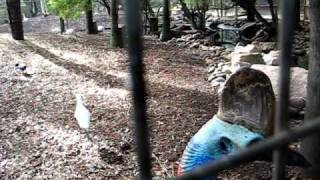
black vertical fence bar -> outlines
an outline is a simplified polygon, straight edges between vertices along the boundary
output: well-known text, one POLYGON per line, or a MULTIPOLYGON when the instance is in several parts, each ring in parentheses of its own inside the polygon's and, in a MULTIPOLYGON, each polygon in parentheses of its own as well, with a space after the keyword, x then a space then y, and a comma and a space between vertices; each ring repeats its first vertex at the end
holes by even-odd
MULTIPOLYGON (((296 4, 294 0, 282 0, 280 5, 281 15, 281 22, 279 32, 279 38, 280 54, 279 58, 280 62, 280 69, 279 96, 279 100, 277 106, 276 118, 275 127, 275 133, 277 134, 287 129, 288 125, 288 110, 289 102, 290 70, 290 66, 292 62, 292 48, 294 32, 296 20, 295 19, 295 4, 296 4)), ((287 148, 286 143, 280 148, 276 149, 273 154, 274 163, 273 176, 273 180, 280 180, 285 179, 285 165, 284 154, 287 148)))
POLYGON ((143 64, 143 55, 142 50, 143 48, 141 36, 141 15, 140 2, 142 1, 136 0, 126 0, 126 16, 128 35, 128 48, 130 68, 131 78, 133 86, 132 88, 133 94, 134 116, 135 127, 136 145, 137 145, 136 150, 138 156, 138 160, 140 173, 140 179, 147 180, 151 179, 151 166, 149 145, 148 132, 148 128, 146 116, 145 88, 143 73, 144 69, 143 64))

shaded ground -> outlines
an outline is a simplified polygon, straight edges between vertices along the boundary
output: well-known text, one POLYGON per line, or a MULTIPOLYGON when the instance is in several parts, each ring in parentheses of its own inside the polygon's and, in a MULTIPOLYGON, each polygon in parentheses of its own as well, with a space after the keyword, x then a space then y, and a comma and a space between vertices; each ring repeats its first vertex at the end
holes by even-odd
MULTIPOLYGON (((0 38, 0 178, 9 179, 44 179, 48 178, 57 179, 75 178, 96 179, 134 179, 137 175, 137 167, 133 144, 132 124, 129 119, 131 111, 127 64, 127 55, 125 49, 109 49, 106 35, 89 36, 82 34, 63 36, 54 34, 28 35, 25 42, 15 42, 3 33, 0 38), (79 129, 73 116, 76 92, 84 95, 87 106, 92 113, 92 123, 91 134, 93 142, 88 141, 84 133, 79 129), (25 62, 32 73, 32 77, 25 77, 14 68, 16 62, 25 62)), ((175 173, 179 159, 186 144, 195 132, 217 112, 217 97, 214 91, 207 82, 205 62, 197 58, 197 53, 187 49, 183 49, 163 44, 148 37, 145 41, 145 62, 147 75, 148 95, 148 112, 151 137, 153 168, 154 175, 159 178, 172 177, 175 173)), ((221 173, 221 179, 270 179, 271 167, 267 163, 255 162, 241 168, 221 173)), ((299 171, 295 169, 290 172, 295 178, 299 171)))

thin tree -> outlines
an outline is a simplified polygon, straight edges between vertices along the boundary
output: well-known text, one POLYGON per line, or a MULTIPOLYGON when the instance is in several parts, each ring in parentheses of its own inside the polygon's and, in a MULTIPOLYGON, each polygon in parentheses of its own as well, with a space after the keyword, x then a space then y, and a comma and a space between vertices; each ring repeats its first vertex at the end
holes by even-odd
POLYGON ((60 32, 62 35, 65 31, 66 33, 65 23, 64 19, 61 17, 59 18, 60 26, 60 32))
POLYGON ((118 5, 119 1, 117 0, 111 0, 111 15, 112 19, 111 34, 111 46, 114 48, 118 47, 122 47, 123 46, 122 42, 122 38, 121 29, 119 29, 118 24, 118 17, 119 19, 118 12, 118 5))
POLYGON ((161 35, 160 40, 163 41, 167 41, 171 39, 172 38, 170 30, 170 1, 168 0, 163 0, 164 5, 163 8, 163 22, 161 35))
POLYGON ((111 5, 109 4, 111 4, 110 0, 95 0, 95 1, 107 9, 108 16, 109 15, 111 15, 111 5))
POLYGON ((18 40, 24 40, 24 36, 22 18, 20 3, 20 0, 7 0, 6 3, 7 3, 7 7, 9 20, 12 35, 13 39, 18 40))
POLYGON ((86 15, 87 29, 87 33, 90 34, 96 34, 97 32, 96 26, 94 22, 93 21, 93 9, 92 11, 93 7, 92 0, 86 0, 86 15))
MULTIPOLYGON (((320 55, 320 20, 319 22, 320 16, 320 0, 310 0, 310 43, 309 70, 308 78, 307 95, 307 101, 305 121, 310 121, 314 118, 320 116, 320 55)), ((320 132, 307 138, 303 139, 302 144, 302 151, 304 155, 309 161, 312 165, 310 172, 310 176, 314 179, 320 179, 320 132)))

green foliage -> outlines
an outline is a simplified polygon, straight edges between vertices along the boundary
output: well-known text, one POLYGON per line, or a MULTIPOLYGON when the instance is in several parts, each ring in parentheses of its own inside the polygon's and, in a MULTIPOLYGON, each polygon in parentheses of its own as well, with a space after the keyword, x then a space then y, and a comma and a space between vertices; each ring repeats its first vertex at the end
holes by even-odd
POLYGON ((61 17, 65 19, 75 19, 80 18, 81 15, 83 11, 91 9, 93 7, 88 6, 88 0, 49 0, 48 2, 49 10, 53 12, 58 14, 61 17))
POLYGON ((150 4, 152 8, 161 8, 163 5, 163 0, 150 0, 150 4))
POLYGON ((208 10, 210 5, 212 1, 213 0, 186 0, 186 3, 190 8, 200 10, 208 10))
POLYGON ((0 5, 0 25, 2 22, 3 24, 6 19, 7 21, 7 11, 4 6, 0 5))

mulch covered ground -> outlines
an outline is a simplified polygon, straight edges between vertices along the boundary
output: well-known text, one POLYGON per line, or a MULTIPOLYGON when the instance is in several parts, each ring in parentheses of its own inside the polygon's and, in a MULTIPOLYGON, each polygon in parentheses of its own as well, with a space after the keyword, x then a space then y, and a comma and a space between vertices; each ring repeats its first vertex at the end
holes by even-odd
MULTIPOLYGON (((138 171, 134 149, 133 126, 130 117, 132 111, 130 94, 129 90, 127 53, 125 49, 110 49, 108 34, 103 34, 91 36, 83 34, 72 35, 42 34, 28 34, 24 42, 15 42, 6 34, 1 34, 0 39, 0 179, 72 179, 76 178, 85 179, 133 179, 137 177, 138 171), (79 129, 76 121, 73 116, 75 105, 75 95, 79 93, 84 96, 86 105, 92 114, 92 121, 90 133, 94 142, 88 140, 83 131, 79 129), (32 75, 27 77, 15 69, 15 63, 27 63, 27 70, 32 75)), ((181 155, 188 141, 198 129, 216 113, 218 100, 215 91, 206 80, 207 76, 205 63, 198 52, 161 43, 151 37, 146 37, 145 42, 145 59, 148 96, 148 119, 150 128, 153 168, 154 175, 160 179, 174 176, 181 155)), ((220 179, 271 179, 271 165, 261 162, 255 162, 237 169, 226 171, 220 175, 220 179)), ((290 177, 299 178, 299 170, 294 169, 290 171, 290 177)))

